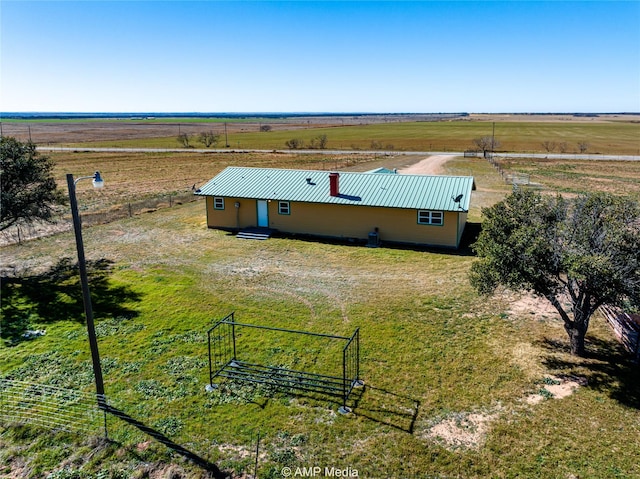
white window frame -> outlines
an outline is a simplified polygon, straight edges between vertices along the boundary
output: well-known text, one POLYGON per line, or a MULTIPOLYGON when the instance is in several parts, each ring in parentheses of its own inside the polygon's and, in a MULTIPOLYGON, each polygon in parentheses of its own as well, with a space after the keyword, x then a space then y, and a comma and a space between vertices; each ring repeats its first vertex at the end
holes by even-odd
POLYGON ((278 213, 282 215, 290 215, 291 212, 290 207, 290 202, 288 201, 279 201, 278 204, 278 213))
POLYGON ((225 206, 224 197, 214 197, 213 200, 213 208, 216 210, 224 210, 225 206))
POLYGON ((422 210, 418 210, 417 215, 417 222, 421 225, 425 225, 442 226, 444 222, 444 212, 442 211, 422 210))

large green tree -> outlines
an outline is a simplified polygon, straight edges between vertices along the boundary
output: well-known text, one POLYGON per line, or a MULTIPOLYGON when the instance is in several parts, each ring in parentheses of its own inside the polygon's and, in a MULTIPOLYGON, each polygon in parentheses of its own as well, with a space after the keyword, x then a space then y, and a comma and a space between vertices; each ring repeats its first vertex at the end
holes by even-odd
POLYGON ((63 192, 57 189, 56 182, 52 175, 53 163, 48 157, 39 155, 33 142, 23 143, 11 137, 2 137, 0 143, 0 232, 12 226, 19 226, 32 223, 39 220, 46 221, 51 221, 54 215, 55 205, 64 204, 66 198, 63 192))
POLYGON ((600 193, 582 195, 570 201, 559 196, 552 197, 525 190, 517 190, 492 207, 483 209, 483 229, 474 247, 479 259, 471 265, 470 282, 480 294, 492 294, 499 285, 515 291, 528 291, 547 299, 559 313, 570 340, 572 354, 581 356, 585 355, 585 339, 590 319, 597 308, 604 304, 640 308, 640 206, 632 199, 600 193))

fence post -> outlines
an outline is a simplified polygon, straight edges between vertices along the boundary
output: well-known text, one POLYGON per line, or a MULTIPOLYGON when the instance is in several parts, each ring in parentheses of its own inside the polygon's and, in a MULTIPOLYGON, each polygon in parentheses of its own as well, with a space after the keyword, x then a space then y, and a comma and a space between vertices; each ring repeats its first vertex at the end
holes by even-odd
POLYGON ((237 358, 236 351, 236 343, 235 330, 235 326, 234 313, 231 314, 232 328, 233 348, 233 358, 234 362, 237 358))
POLYGON ((209 329, 207 333, 208 335, 208 349, 209 369, 209 384, 213 383, 212 382, 212 366, 211 345, 211 329, 209 329))
POLYGON ((359 335, 359 328, 360 327, 356 328, 356 376, 355 381, 358 382, 360 381, 360 375, 359 371, 360 357, 359 335))
POLYGON ((343 406, 338 411, 344 414, 350 412, 347 406, 347 370, 346 366, 347 358, 347 350, 349 346, 348 346, 343 349, 343 406))
POLYGON ((109 440, 108 434, 107 419, 107 410, 109 406, 107 404, 106 397, 104 397, 104 404, 108 406, 103 409, 104 419, 104 434, 105 440, 109 440))

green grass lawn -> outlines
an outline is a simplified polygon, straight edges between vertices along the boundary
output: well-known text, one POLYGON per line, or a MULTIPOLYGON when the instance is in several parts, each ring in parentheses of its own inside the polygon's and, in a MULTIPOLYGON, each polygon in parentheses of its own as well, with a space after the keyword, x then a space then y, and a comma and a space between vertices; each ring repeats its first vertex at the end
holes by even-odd
MULTIPOLYGON (((94 283, 97 330, 107 395, 113 405, 238 478, 254 473, 256 438, 260 433, 259 478, 280 477, 282 467, 350 468, 365 478, 448 477, 530 477, 631 478, 640 476, 637 453, 640 448, 640 378, 637 365, 631 365, 601 317, 594 318, 586 343, 591 356, 583 360, 568 355, 568 343, 561 322, 551 313, 507 293, 488 299, 476 296, 466 278, 472 258, 465 249, 459 253, 413 249, 377 248, 277 238, 266 241, 244 241, 226 233, 207 229, 203 202, 197 202, 85 229, 87 259, 111 261, 102 282, 94 283), (311 393, 293 393, 229 382, 208 394, 207 328, 233 310, 240 322, 349 336, 357 326, 361 333, 361 374, 366 386, 351 399, 353 414, 339 415, 340 400, 311 393), (579 377, 583 385, 562 400, 545 395, 534 405, 529 398, 545 389, 547 375, 579 377)), ((201 470, 134 428, 112 417, 108 418, 110 444, 99 441, 100 427, 92 434, 76 434, 0 423, 0 474, 22 471, 22 477, 43 477, 66 464, 68 469, 50 477, 149 477, 151 468, 162 477, 206 477, 201 470)), ((92 392, 94 388, 77 281, 71 278, 64 283, 44 282, 39 294, 50 299, 39 317, 32 317, 32 328, 46 328, 47 335, 0 349, 2 377, 92 392)), ((44 278, 63 257, 76 258, 72 233, 67 233, 3 248, 2 266, 44 278)), ((242 350, 259 361, 314 366, 333 350, 326 342, 305 340, 282 345, 267 335, 241 334, 242 350)), ((471 170, 482 189, 473 193, 479 203, 488 204, 508 190, 489 164, 459 159, 447 164, 451 172, 471 170)), ((472 211, 473 221, 479 221, 479 210, 472 211)))

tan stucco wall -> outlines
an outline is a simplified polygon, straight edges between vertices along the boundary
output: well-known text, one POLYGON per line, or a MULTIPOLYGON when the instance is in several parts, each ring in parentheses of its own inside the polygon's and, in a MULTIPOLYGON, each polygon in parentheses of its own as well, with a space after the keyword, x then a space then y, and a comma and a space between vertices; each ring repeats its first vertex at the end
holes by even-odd
POLYGON ((466 225, 468 215, 469 214, 465 212, 461 212, 459 213, 458 214, 458 231, 457 246, 459 245, 466 225))
MULTIPOLYGON (((290 215, 282 215, 278 213, 278 200, 268 201, 269 227, 285 233, 305 234, 329 237, 367 239, 369 233, 378 227, 381 241, 387 241, 453 247, 457 247, 466 221, 466 213, 445 212, 443 226, 421 225, 417 223, 417 210, 344 205, 336 205, 290 202, 290 215)), ((207 197, 207 223, 210 228, 233 229, 257 226, 257 202, 251 199, 225 198, 225 210, 213 210, 213 197, 207 197), (239 209, 234 206, 235 202, 241 203, 239 209)))
POLYGON ((206 196, 207 222, 209 228, 232 229, 240 229, 257 225, 257 205, 256 200, 224 197, 225 206, 225 210, 216 210, 213 206, 214 204, 213 197, 206 196), (239 208, 235 208, 235 203, 239 203, 239 208))

